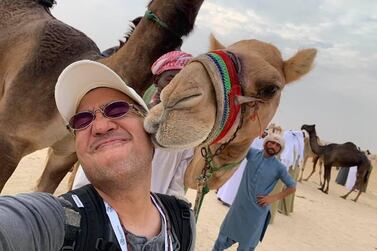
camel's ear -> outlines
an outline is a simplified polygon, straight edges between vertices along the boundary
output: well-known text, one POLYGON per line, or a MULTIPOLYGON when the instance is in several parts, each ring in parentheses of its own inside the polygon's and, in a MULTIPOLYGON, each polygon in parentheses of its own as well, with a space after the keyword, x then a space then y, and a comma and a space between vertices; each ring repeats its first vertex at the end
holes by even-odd
POLYGON ((284 71, 286 82, 286 84, 296 80, 310 71, 312 67, 314 59, 316 55, 317 51, 316 49, 305 49, 298 52, 292 57, 286 61, 284 63, 284 71))
POLYGON ((211 52, 213 50, 225 49, 226 47, 219 42, 211 32, 210 37, 210 48, 211 52))

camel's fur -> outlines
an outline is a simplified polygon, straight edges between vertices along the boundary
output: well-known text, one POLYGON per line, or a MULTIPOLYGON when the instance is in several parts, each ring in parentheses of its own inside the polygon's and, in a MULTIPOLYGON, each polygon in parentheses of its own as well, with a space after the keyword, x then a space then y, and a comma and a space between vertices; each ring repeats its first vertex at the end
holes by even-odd
MULTIPOLYGON (((150 66, 161 55, 181 45, 181 39, 167 30, 157 25, 144 17, 127 43, 109 58, 101 58, 99 50, 93 41, 89 39, 86 35, 54 18, 47 7, 40 5, 37 0, 0 0, 0 161, 0 191, 14 171, 21 158, 27 154, 46 147, 50 147, 47 165, 35 190, 53 192, 62 179, 77 159, 73 145, 73 139, 66 129, 56 109, 53 93, 57 78, 62 70, 72 62, 82 59, 99 60, 112 68, 124 79, 128 79, 141 94, 147 87, 151 78, 150 66)), ((154 0, 148 7, 153 11, 173 29, 179 36, 187 34, 193 27, 195 18, 203 0, 154 0)))
POLYGON ((347 142, 343 144, 329 144, 322 146, 318 144, 317 140, 317 136, 315 128, 315 125, 303 125, 301 129, 305 130, 309 133, 310 141, 310 145, 313 152, 319 156, 323 157, 324 165, 324 181, 320 189, 323 193, 328 193, 329 189, 329 184, 331 176, 331 170, 332 166, 341 167, 348 167, 357 166, 357 177, 356 182, 350 192, 341 197, 345 199, 351 192, 353 192, 357 188, 359 192, 353 201, 357 201, 366 184, 366 180, 371 169, 371 163, 365 153, 359 150, 356 145, 351 142, 347 142))
MULTIPOLYGON (((187 169, 185 175, 185 185, 192 188, 196 188, 197 178, 204 166, 204 161, 200 151, 200 145, 207 137, 214 125, 216 113, 216 103, 213 86, 207 73, 199 62, 194 62, 188 64, 171 82, 161 93, 161 103, 153 108, 151 110, 145 121, 145 128, 153 135, 156 143, 164 147, 183 148, 196 147, 194 157, 187 169)), ((225 148, 219 156, 214 159, 217 165, 239 162, 244 158, 252 140, 257 137, 261 129, 265 129, 274 115, 279 104, 281 92, 285 85, 305 74, 311 69, 316 53, 316 49, 304 49, 287 61, 283 60, 278 49, 270 44, 255 40, 243 40, 225 48, 237 56, 241 63, 240 81, 244 91, 243 96, 255 96, 263 99, 264 103, 260 104, 258 112, 260 122, 250 120, 251 112, 246 104, 245 112, 242 126, 238 132, 236 138, 225 148), (276 92, 269 95, 276 88, 276 92)), ((232 175, 235 169, 215 172, 208 184, 211 189, 218 188, 232 175)), ((211 50, 224 48, 215 38, 211 36, 211 44, 222 47, 212 47, 211 50)), ((213 151, 218 148, 219 144, 210 146, 213 151)))

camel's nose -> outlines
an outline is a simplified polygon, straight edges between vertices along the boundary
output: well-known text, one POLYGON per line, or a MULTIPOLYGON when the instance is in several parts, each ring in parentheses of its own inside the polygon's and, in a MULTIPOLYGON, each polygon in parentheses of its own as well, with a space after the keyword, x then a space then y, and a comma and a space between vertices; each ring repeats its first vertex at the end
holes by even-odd
POLYGON ((146 120, 144 122, 144 128, 147 132, 151 134, 155 134, 157 132, 159 125, 158 123, 150 122, 146 120))
POLYGON ((150 110, 144 121, 144 127, 147 132, 151 134, 155 134, 158 131, 161 120, 162 106, 163 105, 157 105, 150 110))

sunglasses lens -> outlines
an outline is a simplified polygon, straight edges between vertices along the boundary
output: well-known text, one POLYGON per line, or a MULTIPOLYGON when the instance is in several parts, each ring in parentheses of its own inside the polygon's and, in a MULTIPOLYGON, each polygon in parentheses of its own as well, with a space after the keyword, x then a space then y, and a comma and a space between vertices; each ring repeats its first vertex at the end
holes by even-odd
POLYGON ((79 130, 84 128, 88 126, 94 119, 94 115, 90 112, 82 112, 77 114, 72 117, 69 123, 70 127, 75 130, 79 130))
POLYGON ((104 111, 105 116, 111 118, 118 118, 124 116, 130 109, 130 105, 126 102, 120 101, 115 102, 111 103, 105 107, 103 111, 104 111))

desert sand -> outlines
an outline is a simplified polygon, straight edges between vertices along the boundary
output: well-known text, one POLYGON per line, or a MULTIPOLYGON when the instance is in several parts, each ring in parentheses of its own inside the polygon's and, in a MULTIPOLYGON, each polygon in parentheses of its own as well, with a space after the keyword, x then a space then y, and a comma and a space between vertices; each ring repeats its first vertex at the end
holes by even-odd
MULTIPOLYGON (((318 173, 313 175, 312 180, 298 184, 296 195, 294 212, 289 216, 278 214, 273 224, 269 226, 265 237, 256 250, 261 251, 341 251, 368 251, 377 250, 377 164, 374 160, 374 169, 370 179, 367 193, 361 195, 357 203, 350 200, 356 194, 351 194, 349 199, 345 200, 338 197, 347 191, 345 187, 338 185, 334 183, 337 171, 333 168, 332 175, 332 181, 330 185, 330 191, 328 195, 324 194, 317 189, 319 182, 318 173)), ((215 192, 211 191, 206 197, 200 214, 197 229, 196 250, 210 250, 217 236, 220 225, 229 208, 217 201, 215 192)), ((3 190, 2 194, 14 194, 32 191, 45 163, 47 150, 41 150, 23 158, 17 169, 3 190)), ((59 187, 56 194, 64 193, 67 189, 67 177, 59 187)), ((189 190, 187 196, 192 203, 195 198, 195 191, 189 190)), ((304 178, 312 169, 307 166, 304 178)), ((228 250, 236 250, 236 244, 228 250)))

